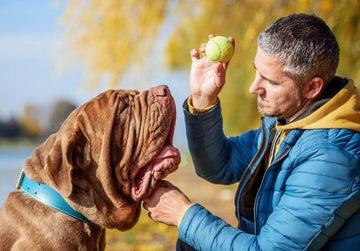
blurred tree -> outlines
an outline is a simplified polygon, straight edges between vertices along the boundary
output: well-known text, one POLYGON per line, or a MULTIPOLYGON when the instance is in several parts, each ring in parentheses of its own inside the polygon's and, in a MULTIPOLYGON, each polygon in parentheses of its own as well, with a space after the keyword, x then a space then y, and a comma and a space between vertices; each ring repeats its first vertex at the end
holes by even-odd
POLYGON ((0 138, 16 138, 21 136, 21 129, 18 122, 15 118, 12 118, 6 121, 0 120, 0 138))
POLYGON ((158 32, 161 25, 166 14, 166 8, 168 0, 128 0, 124 1, 114 0, 101 1, 101 0, 84 1, 72 0, 69 4, 63 20, 70 23, 69 30, 70 39, 73 39, 74 45, 82 57, 86 58, 87 62, 88 72, 86 82, 88 83, 99 84, 101 77, 105 75, 109 76, 110 86, 115 87, 119 82, 124 73, 132 66, 142 67, 143 61, 145 57, 152 49, 158 37, 158 32))
POLYGON ((294 1, 288 0, 219 0, 215 1, 203 0, 184 0, 180 1, 166 0, 132 0, 122 1, 114 0, 102 1, 98 0, 84 1, 71 0, 64 18, 69 25, 69 35, 74 39, 76 47, 82 55, 87 59, 88 73, 94 77, 95 83, 99 84, 99 78, 106 74, 111 76, 110 82, 112 86, 117 85, 126 71, 131 67, 142 67, 146 57, 151 51, 156 41, 159 29, 167 13, 167 6, 171 3, 176 5, 177 14, 172 18, 176 21, 172 31, 172 35, 166 48, 167 56, 166 63, 172 69, 184 68, 189 70, 191 61, 189 51, 207 40, 208 34, 214 34, 232 36, 236 39, 236 48, 227 77, 227 85, 220 94, 223 109, 225 132, 231 134, 235 134, 258 125, 258 114, 256 110, 255 97, 249 94, 248 90, 253 78, 252 60, 255 55, 257 38, 258 34, 277 18, 293 13, 313 13, 325 20, 336 35, 340 44, 341 54, 340 64, 338 74, 352 77, 356 83, 360 82, 360 13, 360 0, 321 0, 317 1, 305 0, 294 1))
POLYGON ((76 107, 74 104, 66 100, 60 100, 55 103, 55 104, 49 118, 49 124, 47 130, 47 135, 49 135, 57 131, 68 116, 76 107))
POLYGON ((38 137, 42 136, 42 130, 37 120, 37 109, 35 106, 31 105, 26 105, 20 117, 19 122, 22 131, 24 136, 29 137, 38 137))

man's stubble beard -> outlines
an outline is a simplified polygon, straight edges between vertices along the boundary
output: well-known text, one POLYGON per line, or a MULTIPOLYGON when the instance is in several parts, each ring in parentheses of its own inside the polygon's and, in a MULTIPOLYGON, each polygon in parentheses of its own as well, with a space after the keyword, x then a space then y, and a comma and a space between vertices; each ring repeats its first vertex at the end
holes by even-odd
MULTIPOLYGON (((257 104, 257 109, 260 115, 262 116, 273 117, 281 118, 282 114, 281 113, 273 114, 267 114, 264 110, 259 103, 258 101, 257 104)), ((301 93, 299 89, 296 90, 295 98, 297 99, 297 103, 296 108, 298 108, 301 107, 304 102, 305 98, 301 96, 301 93)), ((297 110, 299 109, 295 109, 297 110)))

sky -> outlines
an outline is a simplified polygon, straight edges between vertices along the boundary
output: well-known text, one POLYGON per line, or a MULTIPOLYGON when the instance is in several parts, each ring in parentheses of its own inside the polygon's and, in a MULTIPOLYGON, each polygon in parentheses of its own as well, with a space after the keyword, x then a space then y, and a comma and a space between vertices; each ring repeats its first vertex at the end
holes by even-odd
POLYGON ((61 59, 60 50, 60 45, 63 40, 63 35, 65 27, 60 25, 58 21, 64 11, 65 5, 55 5, 55 1, 35 0, 31 1, 27 0, 0 0, 0 116, 5 117, 15 116, 22 111, 25 104, 47 105, 52 102, 58 99, 65 98, 76 103, 84 101, 92 95, 81 86, 83 71, 79 66, 71 66, 61 72, 57 71, 56 62, 61 59))
MULTIPOLYGON (((106 87, 100 87, 96 90, 91 90, 84 88, 84 67, 81 62, 69 62, 66 51, 61 50, 61 45, 64 40, 64 32, 66 27, 60 25, 59 20, 66 8, 66 1, 46 0, 0 0, 0 118, 6 118, 17 117, 23 110, 25 104, 33 104, 39 106, 48 106, 60 99, 66 99, 78 106, 106 89, 106 87), (64 62, 69 65, 64 69, 58 70, 58 62, 64 62)), ((155 73, 152 67, 144 77, 149 81, 151 85, 168 84, 176 102, 178 114, 177 127, 174 137, 182 141, 185 136, 181 107, 183 101, 189 94, 188 73, 180 72, 171 73, 159 70, 155 73), (149 76, 153 79, 148 80, 149 76)), ((164 27, 162 37, 159 41, 159 50, 163 46, 169 31, 173 27, 164 27)), ((174 25, 169 20, 166 25, 174 25)), ((166 69, 160 66, 156 69, 166 69)))

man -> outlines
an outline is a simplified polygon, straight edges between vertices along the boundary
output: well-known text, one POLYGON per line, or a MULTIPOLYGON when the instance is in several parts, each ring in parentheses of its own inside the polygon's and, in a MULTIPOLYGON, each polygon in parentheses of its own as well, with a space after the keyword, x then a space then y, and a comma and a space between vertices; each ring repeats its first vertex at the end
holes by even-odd
MULTIPOLYGON (((197 174, 212 183, 231 184, 240 181, 235 200, 238 228, 232 227, 222 220, 214 216, 200 205, 191 203, 186 196, 170 183, 164 182, 143 205, 152 219, 179 227, 179 247, 198 250, 317 250, 321 248, 328 250, 353 250, 360 247, 360 169, 359 165, 360 151, 360 96, 352 80, 335 76, 339 57, 339 49, 335 37, 326 24, 315 15, 295 14, 277 20, 259 35, 257 52, 254 60, 255 78, 250 88, 250 92, 257 95, 258 110, 262 115, 261 128, 247 132, 237 137, 224 137, 220 105, 217 97, 225 82, 225 75, 228 64, 212 63, 205 56, 201 58, 197 50, 191 50, 192 64, 190 80, 191 96, 184 106, 188 143, 197 174)), ((204 54, 204 44, 199 50, 204 54)))

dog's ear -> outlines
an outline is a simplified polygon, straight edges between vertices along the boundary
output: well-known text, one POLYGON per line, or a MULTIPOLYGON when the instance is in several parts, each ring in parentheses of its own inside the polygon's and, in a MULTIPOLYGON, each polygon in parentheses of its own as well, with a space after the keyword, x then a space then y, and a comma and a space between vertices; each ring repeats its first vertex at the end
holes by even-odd
POLYGON ((91 158, 91 154, 90 141, 86 135, 82 133, 82 132, 79 127, 76 131, 69 136, 65 136, 66 138, 65 137, 66 142, 65 147, 66 162, 75 167, 79 168, 84 169, 90 165, 92 160, 91 158))
POLYGON ((31 157, 26 160, 24 165, 25 173, 29 175, 30 178, 36 181, 45 183, 54 188, 65 197, 69 197, 73 190, 73 178, 74 172, 78 172, 80 171, 91 163, 90 143, 86 137, 78 127, 77 130, 73 131, 69 134, 65 133, 60 133, 52 135, 38 148, 34 152, 31 157))
POLYGON ((44 183, 54 188, 59 191, 62 195, 66 196, 71 194, 72 188, 71 178, 71 174, 73 166, 68 164, 66 160, 65 162, 63 151, 63 143, 61 139, 56 135, 58 134, 53 134, 40 146, 36 149, 34 151, 31 157, 27 158, 24 164, 24 168, 25 172, 29 177, 31 179, 38 182, 44 183))
POLYGON ((50 183, 49 185, 53 187, 65 197, 71 196, 72 188, 72 177, 73 165, 72 165, 66 161, 64 150, 67 150, 61 137, 57 138, 53 145, 51 146, 47 156, 45 160, 45 164, 44 168, 46 173, 46 177, 48 177, 50 183))
MULTIPOLYGON (((56 165, 47 165, 49 178, 51 177, 56 186, 56 189, 65 197, 69 197, 73 191, 74 179, 74 175, 78 175, 82 174, 83 170, 87 168, 91 163, 90 141, 82 132, 79 127, 71 131, 70 134, 64 133, 61 134, 61 147, 62 163, 57 169, 56 165)), ((78 186, 81 184, 77 184, 78 186)))

